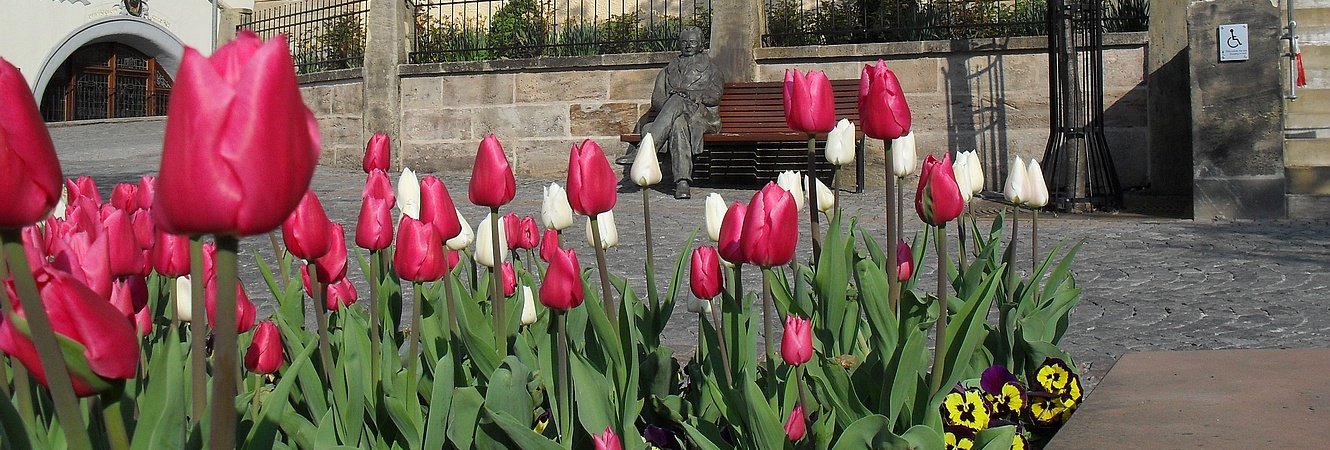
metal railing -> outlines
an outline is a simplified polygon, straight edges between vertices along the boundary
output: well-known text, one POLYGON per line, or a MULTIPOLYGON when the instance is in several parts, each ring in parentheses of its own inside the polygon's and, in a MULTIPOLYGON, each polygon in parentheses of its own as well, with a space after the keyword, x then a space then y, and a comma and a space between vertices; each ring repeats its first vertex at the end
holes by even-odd
POLYGON ((237 30, 252 30, 266 40, 281 34, 285 35, 291 46, 291 52, 299 74, 358 67, 362 67, 366 33, 365 20, 368 4, 368 0, 303 0, 299 2, 257 12, 247 21, 237 26, 237 30))
MULTIPOLYGON (((1046 35, 1047 0, 765 0, 768 31, 763 36, 764 45, 770 47, 810 45, 982 38, 1046 35)), ((1148 14, 1148 0, 1106 0, 1107 16, 1105 22, 1106 31, 1145 31, 1148 14)))
POLYGON ((411 63, 470 61, 548 56, 583 56, 605 54, 677 50, 677 35, 685 26, 698 26, 709 36, 712 0, 434 0, 414 2, 415 38, 409 58, 411 63))

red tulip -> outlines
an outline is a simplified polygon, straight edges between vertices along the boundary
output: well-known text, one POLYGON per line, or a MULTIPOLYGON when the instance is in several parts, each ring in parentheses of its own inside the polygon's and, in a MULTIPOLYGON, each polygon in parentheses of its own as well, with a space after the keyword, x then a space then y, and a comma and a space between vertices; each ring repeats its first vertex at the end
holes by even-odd
POLYGON ((806 431, 805 419, 802 405, 795 407, 792 411, 789 418, 784 426, 787 437, 791 442, 797 442, 805 435, 806 431))
POLYGON ((113 210, 104 221, 104 234, 107 245, 108 266, 110 277, 115 278, 140 273, 146 264, 143 252, 136 238, 132 223, 127 215, 122 210, 113 210))
POLYGON ((362 162, 362 168, 366 173, 370 173, 374 170, 381 170, 386 171, 390 168, 391 140, 388 135, 381 133, 375 133, 367 143, 365 153, 362 162))
POLYGON ((399 223, 398 238, 393 260, 393 269, 399 277, 415 282, 423 282, 440 280, 446 272, 443 242, 433 227, 404 215, 399 223))
POLYGON ((38 222, 48 215, 60 199, 63 176, 53 144, 24 76, 6 60, 0 57, 0 203, 6 206, 0 209, 0 228, 18 228, 38 222))
POLYGON ((327 223, 328 230, 326 234, 328 242, 328 252, 314 260, 317 278, 321 283, 331 283, 346 277, 347 270, 347 251, 343 226, 337 223, 327 223))
POLYGON ((605 430, 600 434, 593 435, 594 450, 621 450, 622 446, 619 438, 612 428, 612 427, 607 426, 605 430))
POLYGON ((769 182, 763 189, 756 193, 750 201, 743 225, 742 242, 747 262, 766 268, 787 264, 792 260, 798 237, 798 212, 796 203, 792 195, 773 182, 769 182))
POLYGON ((94 180, 90 176, 84 175, 76 178, 66 181, 66 188, 68 191, 68 197, 71 203, 76 199, 85 199, 92 200, 95 205, 100 206, 103 202, 100 192, 94 180))
MULTIPOLYGON (((235 287, 236 291, 236 325, 238 333, 244 333, 254 328, 257 317, 257 310, 245 291, 243 283, 237 279, 235 287)), ((214 327, 216 322, 215 307, 217 288, 215 275, 206 276, 205 293, 205 306, 209 327, 214 327)))
POLYGON ((151 213, 146 210, 140 209, 132 214, 131 219, 134 234, 136 241, 140 248, 146 251, 152 249, 155 243, 156 229, 155 225, 152 220, 151 213))
POLYGON ((454 237, 461 233, 461 227, 457 214, 457 210, 443 182, 435 176, 426 176, 420 181, 421 199, 420 220, 434 227, 441 239, 445 241, 454 237))
POLYGON ((921 172, 915 202, 916 211, 922 221, 934 226, 943 226, 948 222, 957 218, 961 213, 964 207, 964 201, 956 181, 949 154, 944 156, 941 162, 932 155, 928 155, 924 162, 921 172))
POLYGON ((524 249, 534 249, 539 245, 541 237, 538 225, 533 217, 529 216, 523 216, 519 222, 519 236, 520 240, 517 247, 524 249))
POLYGON ((521 221, 515 213, 509 213, 501 216, 502 224, 502 228, 505 234, 506 244, 509 250, 517 249, 522 239, 521 221))
POLYGON ((151 260, 153 268, 159 274, 173 278, 189 274, 191 261, 189 253, 190 241, 187 236, 174 235, 158 230, 156 234, 156 241, 151 250, 151 260))
POLYGON ((472 203, 479 206, 496 207, 509 203, 515 197, 515 179, 508 161, 498 140, 493 134, 489 134, 482 141, 477 153, 469 185, 469 198, 472 203))
POLYGON ((281 225, 283 240, 289 252, 297 258, 304 260, 315 260, 329 251, 329 239, 327 235, 329 228, 329 219, 317 196, 312 189, 307 189, 298 205, 285 220, 281 225))
POLYGON ((97 293, 100 298, 105 299, 110 297, 113 278, 111 274, 108 239, 107 232, 98 224, 94 231, 79 231, 70 233, 63 239, 52 241, 50 266, 70 274, 85 286, 97 293))
POLYGON ((156 177, 149 175, 145 175, 140 178, 137 188, 137 201, 141 208, 147 209, 153 205, 155 199, 156 177))
POLYGON ((151 312, 147 310, 148 288, 145 277, 140 276, 131 276, 114 281, 112 289, 112 294, 109 301, 115 308, 135 325, 139 335, 145 336, 151 332, 151 312))
POLYGON ((911 127, 911 113, 904 94, 896 75, 888 68, 883 60, 879 59, 876 66, 865 65, 861 73, 859 96, 859 109, 861 117, 861 124, 864 134, 877 139, 890 140, 899 138, 909 132, 911 127))
POLYGON ((795 131, 808 134, 830 132, 835 126, 835 109, 834 96, 830 82, 825 73, 821 71, 810 71, 806 74, 801 74, 798 69, 786 69, 783 92, 784 109, 788 127, 795 131))
MULTIPOLYGON (((128 379, 135 376, 139 353, 138 341, 133 324, 104 297, 100 296, 69 275, 61 272, 38 269, 34 272, 42 302, 46 309, 53 331, 64 340, 64 357, 68 360, 72 358, 83 358, 78 363, 87 365, 96 379, 86 379, 75 373, 70 373, 76 395, 87 397, 109 388, 107 381, 128 379)), ((0 350, 18 359, 39 383, 47 386, 47 379, 36 349, 30 338, 15 326, 16 321, 7 319, 0 323, 0 350)), ((16 317, 26 318, 26 314, 19 305, 15 305, 16 317)))
POLYGON ((551 256, 548 269, 539 291, 540 301, 544 306, 565 312, 582 304, 584 298, 584 294, 580 268, 575 251, 571 249, 557 249, 551 256))
POLYGON ((555 253, 553 252, 560 250, 559 234, 557 230, 551 228, 544 231, 540 244, 539 257, 544 261, 549 262, 555 253))
POLYGON ((169 108, 153 212, 158 225, 172 234, 220 234, 243 236, 268 232, 279 226, 299 204, 307 189, 319 157, 320 141, 317 122, 300 95, 286 38, 280 35, 265 43, 253 32, 243 31, 232 41, 206 58, 193 49, 186 48, 176 77, 169 108))
POLYGON ((717 249, 721 258, 733 264, 741 264, 747 262, 747 258, 742 241, 744 225, 747 213, 747 206, 738 202, 734 202, 729 207, 722 221, 720 232, 720 239, 717 244, 717 249))
POLYGON ((116 208, 126 212, 128 214, 143 208, 138 202, 138 188, 137 184, 120 183, 114 186, 110 198, 110 204, 116 208))
POLYGON ((899 282, 904 282, 910 279, 913 273, 913 255, 912 250, 908 242, 903 239, 898 242, 897 253, 897 277, 899 282))
POLYGON ((348 278, 344 277, 329 285, 325 298, 325 307, 330 311, 338 311, 342 306, 355 304, 358 299, 358 293, 355 286, 348 278))
POLYGON ((274 323, 270 321, 263 321, 258 326, 250 346, 247 350, 244 357, 244 365, 251 372, 262 374, 270 374, 276 372, 281 366, 284 361, 282 340, 280 332, 274 323))
POLYGON ((505 262, 502 264, 501 275, 501 282, 503 290, 503 295, 506 297, 512 297, 516 292, 517 284, 516 277, 513 265, 509 262, 505 262))
POLYGON ((611 168, 600 146, 588 138, 580 145, 575 145, 571 148, 567 184, 567 196, 573 210, 583 215, 594 216, 612 209, 617 201, 617 187, 619 178, 611 168))
POLYGON ((358 218, 355 238, 357 246, 373 251, 383 250, 391 244, 393 239, 393 226, 392 209, 395 203, 395 193, 385 171, 379 170, 373 170, 367 179, 362 195, 362 203, 358 218))
POLYGON ((691 257, 690 286, 695 297, 711 300, 721 293, 721 279, 718 253, 714 247, 708 246, 694 248, 691 257))
POLYGON ((797 366, 806 363, 812 358, 813 346, 810 321, 792 314, 786 318, 781 346, 781 355, 786 364, 797 366))

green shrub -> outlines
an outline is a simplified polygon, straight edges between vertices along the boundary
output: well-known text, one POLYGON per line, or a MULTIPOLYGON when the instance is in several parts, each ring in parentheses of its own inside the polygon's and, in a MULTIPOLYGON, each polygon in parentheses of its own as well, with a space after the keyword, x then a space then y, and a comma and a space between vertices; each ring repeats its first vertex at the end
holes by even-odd
POLYGON ((365 30, 361 14, 350 14, 325 20, 322 27, 317 26, 304 29, 298 37, 293 39, 293 59, 296 64, 298 73, 307 73, 359 67, 363 66, 363 59, 365 40, 365 30))
POLYGON ((511 0, 503 4, 491 19, 488 40, 489 44, 493 47, 494 56, 502 58, 530 58, 542 55, 551 31, 550 21, 546 16, 546 11, 551 11, 552 7, 538 0, 511 0))
POLYGON ((486 28, 474 23, 459 22, 448 19, 435 19, 422 15, 417 15, 416 32, 416 45, 412 57, 412 63, 472 61, 491 59, 486 28))
POLYGON ((1111 32, 1125 32, 1144 31, 1148 30, 1149 6, 1149 0, 1117 0, 1106 3, 1106 10, 1104 16, 1105 30, 1111 32))

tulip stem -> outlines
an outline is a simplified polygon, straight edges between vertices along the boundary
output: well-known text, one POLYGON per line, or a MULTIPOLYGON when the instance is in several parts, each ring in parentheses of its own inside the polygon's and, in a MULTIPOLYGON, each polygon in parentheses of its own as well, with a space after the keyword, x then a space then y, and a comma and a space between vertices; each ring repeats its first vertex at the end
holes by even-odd
POLYGON ((656 314, 659 315, 660 301, 655 282, 654 259, 654 246, 652 236, 649 194, 649 189, 642 188, 643 207, 644 215, 644 225, 646 249, 646 271, 648 300, 656 314))
POLYGON ((413 313, 411 329, 411 337, 408 350, 406 356, 408 359, 408 380, 416 380, 417 370, 419 358, 418 354, 421 343, 422 309, 424 302, 424 284, 420 282, 414 282, 412 286, 415 299, 412 306, 413 313))
POLYGON ((838 180, 841 178, 841 167, 837 165, 833 172, 831 187, 833 194, 833 202, 832 217, 836 217, 840 210, 840 192, 838 180))
POLYGON ((103 418, 107 434, 107 439, 112 450, 128 450, 130 445, 122 410, 124 385, 120 383, 101 396, 100 400, 103 418))
POLYGON ((733 274, 733 288, 731 292, 733 300, 728 312, 723 310, 722 314, 727 316, 730 322, 726 328, 728 334, 729 346, 731 350, 731 374, 736 370, 742 370, 744 362, 749 360, 754 356, 749 354, 743 344, 743 340, 745 336, 745 315, 746 307, 743 303, 744 299, 742 277, 742 263, 735 263, 733 274))
POLYGON ((937 275, 938 279, 937 302, 939 309, 939 315, 937 320, 935 338, 936 346, 931 377, 931 392, 936 395, 942 388, 944 366, 948 351, 948 344, 946 335, 949 310, 949 293, 947 287, 947 256, 946 252, 947 246, 945 235, 945 225, 936 227, 937 235, 935 239, 938 257, 938 266, 937 275))
POLYGON ((966 243, 967 229, 969 223, 966 218, 970 210, 969 203, 965 203, 962 213, 958 222, 958 241, 959 245, 958 256, 958 260, 961 276, 964 277, 967 271, 968 261, 968 256, 966 243))
POLYGON ((380 353, 381 343, 379 297, 379 289, 382 285, 380 275, 382 270, 378 250, 373 250, 370 255, 370 322, 370 351, 372 384, 376 392, 375 398, 378 398, 378 391, 381 378, 381 357, 380 353))
MULTIPOLYGON (((321 365, 324 375, 330 379, 333 377, 332 366, 332 358, 329 341, 328 319, 326 315, 326 300, 328 293, 328 284, 315 279, 310 281, 316 283, 314 300, 315 313, 318 329, 318 343, 321 365)), ((305 270, 309 270, 314 268, 314 260, 308 262, 305 270)), ((311 278, 316 278, 316 275, 310 274, 311 278)))
POLYGON ((505 302, 500 282, 503 261, 501 257, 500 243, 498 207, 491 207, 490 225, 491 229, 490 239, 492 264, 489 268, 491 281, 491 299, 494 316, 494 331, 496 343, 496 348, 501 356, 508 354, 505 320, 505 302))
POLYGON ((233 400, 237 389, 237 329, 236 304, 237 284, 236 277, 237 263, 236 259, 239 243, 237 237, 226 235, 216 235, 217 256, 216 267, 217 276, 216 310, 217 322, 214 327, 215 338, 214 345, 214 365, 215 377, 212 388, 210 443, 210 449, 229 449, 235 447, 235 437, 236 413, 233 400))
POLYGON ((766 357, 768 380, 774 382, 768 385, 774 387, 774 383, 775 356, 773 353, 776 348, 773 343, 773 307, 774 301, 772 297, 771 285, 774 281, 774 271, 770 268, 762 268, 763 282, 763 298, 762 302, 763 316, 763 325, 764 353, 766 357))
MULTIPOLYGON (((14 364, 15 360, 11 360, 8 355, 2 355, 4 364, 0 364, 0 393, 6 398, 10 398, 12 394, 9 383, 4 380, 9 380, 6 368, 13 365, 15 369, 14 382, 17 387, 21 382, 26 389, 26 380, 19 377, 26 377, 26 373, 21 370, 21 364, 14 364)), ((10 299, 6 290, 0 288, 0 317, 9 317, 12 308, 10 299)), ((10 274, 4 257, 0 254, 0 279, 9 278, 10 274)), ((31 416, 25 416, 23 420, 30 420, 31 416)))
POLYGON ((274 231, 267 232, 275 257, 278 262, 281 276, 280 280, 280 286, 284 293, 287 287, 287 284, 290 278, 290 269, 285 257, 286 253, 283 245, 280 245, 274 231))
POLYGON ((452 334, 456 334, 460 336, 460 331, 458 318, 455 304, 453 288, 453 273, 455 266, 449 268, 444 277, 444 286, 446 307, 449 319, 450 330, 452 334))
MULTIPOLYGON (((716 325, 715 329, 719 347, 722 364, 727 387, 733 387, 733 377, 729 357, 728 347, 722 331, 722 321, 720 311, 721 307, 713 307, 712 310, 713 319, 716 325)), ((699 343, 701 343, 701 331, 699 326, 699 343)), ((707 320, 703 314, 698 320, 707 320)))
POLYGON ((816 162, 817 157, 816 144, 816 135, 810 133, 808 141, 807 162, 807 187, 805 191, 808 203, 813 252, 813 261, 815 265, 820 255, 821 243, 818 213, 819 214, 817 195, 816 162))
POLYGON ((887 241, 885 247, 887 255, 887 265, 884 269, 888 283, 889 305, 893 314, 897 314, 900 294, 900 282, 897 275, 899 261, 897 255, 899 229, 901 212, 900 205, 900 190, 892 168, 891 141, 885 139, 884 144, 886 155, 885 181, 886 185, 885 206, 887 217, 886 229, 887 241))
POLYGON ((32 340, 37 350, 41 365, 47 377, 47 382, 61 426, 65 431, 68 447, 72 449, 90 449, 91 445, 67 369, 45 308, 27 262, 20 229, 0 229, 0 237, 22 308, 26 316, 32 340))
POLYGON ((570 398, 571 400, 571 382, 568 361, 569 356, 566 329, 567 313, 556 309, 552 309, 556 319, 558 336, 558 365, 559 375, 558 404, 560 411, 559 423, 560 439, 565 448, 571 448, 572 441, 572 424, 570 398))
POLYGON ((192 426, 201 423, 206 412, 207 398, 207 366, 205 345, 207 334, 207 316, 205 307, 206 277, 204 266, 203 244, 201 237, 194 237, 190 239, 191 271, 190 275, 191 285, 191 305, 190 310, 192 382, 192 409, 190 418, 192 426))
POLYGON ((806 370, 802 364, 791 367, 797 380, 799 400, 799 405, 803 407, 804 411, 808 411, 810 407, 808 403, 807 389, 804 377, 806 370))
POLYGON ((590 216, 590 226, 592 231, 594 248, 597 260, 598 271, 602 290, 602 299, 608 318, 616 333, 617 333, 619 328, 618 317, 618 311, 611 293, 609 277, 601 233, 599 225, 596 216, 590 216))
MULTIPOLYGON (((1032 266, 1032 278, 1038 267, 1039 262, 1038 241, 1038 221, 1040 210, 1039 208, 1032 208, 1032 217, 1031 232, 1032 236, 1031 245, 1031 252, 1032 258, 1031 262, 1032 266)), ((1035 283, 1033 279, 1031 283, 1035 283)))

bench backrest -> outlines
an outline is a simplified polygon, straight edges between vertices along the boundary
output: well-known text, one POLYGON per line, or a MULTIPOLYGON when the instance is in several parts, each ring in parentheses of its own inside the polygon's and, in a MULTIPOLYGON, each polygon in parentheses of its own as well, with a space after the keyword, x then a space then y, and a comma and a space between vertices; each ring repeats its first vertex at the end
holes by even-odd
MULTIPOLYGON (((747 83, 725 83, 719 107, 721 119, 721 133, 750 134, 789 134, 795 132, 786 125, 783 100, 783 82, 749 82, 747 83)), ((857 125, 859 121, 858 104, 859 80, 835 80, 831 81, 836 107, 837 120, 846 118, 857 125)))

